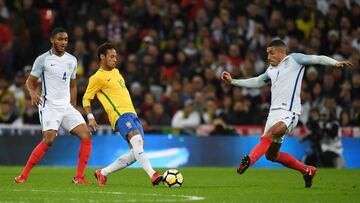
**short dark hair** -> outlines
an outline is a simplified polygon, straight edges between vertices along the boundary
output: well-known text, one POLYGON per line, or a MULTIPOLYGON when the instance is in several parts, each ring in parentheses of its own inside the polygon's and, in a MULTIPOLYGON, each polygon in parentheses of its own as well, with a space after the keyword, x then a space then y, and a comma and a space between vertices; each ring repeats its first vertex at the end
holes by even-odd
POLYGON ((274 40, 270 43, 268 47, 284 47, 286 50, 287 47, 284 41, 280 40, 281 39, 278 39, 274 40))
POLYGON ((67 32, 64 28, 60 27, 57 27, 53 29, 51 33, 51 38, 52 38, 57 34, 63 32, 67 33, 67 32))
POLYGON ((100 56, 101 54, 106 55, 107 51, 111 49, 115 49, 116 51, 116 48, 114 44, 110 43, 104 43, 98 47, 97 54, 99 60, 101 59, 100 56))

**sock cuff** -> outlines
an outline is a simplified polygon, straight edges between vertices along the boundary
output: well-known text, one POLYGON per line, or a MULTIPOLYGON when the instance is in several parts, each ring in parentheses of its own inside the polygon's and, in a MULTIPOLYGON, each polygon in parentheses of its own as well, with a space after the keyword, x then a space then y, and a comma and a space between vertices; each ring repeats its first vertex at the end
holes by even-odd
POLYGON ((82 145, 83 144, 91 144, 92 143, 92 139, 85 139, 87 140, 82 140, 80 141, 82 145))
POLYGON ((268 137, 264 136, 263 137, 262 135, 261 140, 268 142, 270 142, 271 144, 272 140, 272 139, 268 137))
POLYGON ((139 134, 135 135, 128 141, 132 144, 132 145, 137 143, 138 141, 138 143, 142 142, 142 136, 139 134))
POLYGON ((49 146, 43 139, 40 143, 42 149, 47 150, 48 150, 49 146))

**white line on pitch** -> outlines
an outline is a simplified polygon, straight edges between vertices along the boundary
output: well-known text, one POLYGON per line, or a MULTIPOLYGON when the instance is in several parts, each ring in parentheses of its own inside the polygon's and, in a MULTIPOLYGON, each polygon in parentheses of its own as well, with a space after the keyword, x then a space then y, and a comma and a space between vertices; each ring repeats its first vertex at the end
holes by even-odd
MULTIPOLYGON (((12 190, 8 190, 8 191, 21 192, 27 192, 25 191, 34 192, 38 192, 59 193, 89 193, 100 194, 119 195, 123 195, 144 196, 157 196, 162 197, 161 199, 153 200, 145 200, 148 202, 168 202, 187 201, 194 201, 205 200, 205 197, 197 196, 184 195, 168 194, 170 195, 165 194, 161 194, 153 193, 149 194, 145 193, 132 193, 120 192, 100 191, 68 191, 48 190, 35 190, 37 189, 23 190, 16 189, 12 190), (164 199, 164 197, 166 197, 169 199, 164 199), (178 198, 182 198, 183 199, 178 199, 178 198)), ((137 201, 143 202, 143 199, 139 200, 133 199, 128 201, 130 202, 139 202, 137 201)), ((0 188, 0 191, 7 191, 5 190, 1 190, 0 188)), ((121 200, 122 203, 125 200, 121 200)))

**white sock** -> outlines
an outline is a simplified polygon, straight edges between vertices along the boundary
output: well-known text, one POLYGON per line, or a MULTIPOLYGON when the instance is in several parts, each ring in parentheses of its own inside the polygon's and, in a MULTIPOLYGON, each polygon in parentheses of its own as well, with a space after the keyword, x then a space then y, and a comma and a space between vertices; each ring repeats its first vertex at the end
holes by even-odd
POLYGON ((133 148, 133 152, 136 160, 139 163, 149 176, 149 177, 153 177, 152 176, 155 172, 152 167, 149 161, 144 152, 143 146, 143 142, 142 138, 140 134, 133 136, 130 141, 131 144, 133 148))
POLYGON ((128 166, 132 164, 136 161, 134 155, 132 151, 129 152, 124 154, 118 158, 112 163, 106 167, 101 170, 100 173, 105 176, 109 175, 110 174, 120 170, 127 167, 128 166))

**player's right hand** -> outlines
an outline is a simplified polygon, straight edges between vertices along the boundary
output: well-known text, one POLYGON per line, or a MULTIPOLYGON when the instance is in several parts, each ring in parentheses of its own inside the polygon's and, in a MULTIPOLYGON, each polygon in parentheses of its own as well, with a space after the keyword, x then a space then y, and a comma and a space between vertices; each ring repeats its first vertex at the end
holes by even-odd
POLYGON ((339 68, 348 67, 353 67, 353 63, 350 61, 340 61, 336 63, 335 66, 335 67, 339 68))
POLYGON ((39 107, 37 106, 42 105, 42 101, 40 96, 36 93, 30 93, 31 101, 32 101, 32 105, 39 107))
POLYGON ((230 84, 231 84, 232 78, 231 74, 229 72, 225 71, 223 71, 221 75, 221 78, 225 83, 230 84))
POLYGON ((88 121, 88 125, 91 131, 94 132, 95 132, 98 127, 98 125, 95 119, 91 119, 88 121))

